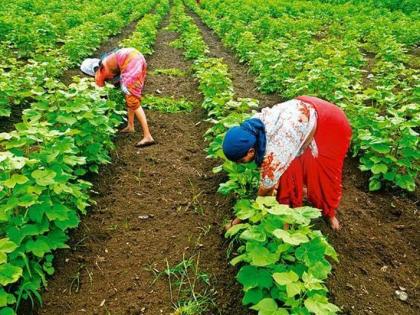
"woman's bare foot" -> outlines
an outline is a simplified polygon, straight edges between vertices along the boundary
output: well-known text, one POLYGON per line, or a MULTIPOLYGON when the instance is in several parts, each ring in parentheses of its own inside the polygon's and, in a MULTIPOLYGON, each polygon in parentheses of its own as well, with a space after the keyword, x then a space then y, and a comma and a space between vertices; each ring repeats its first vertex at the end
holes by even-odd
POLYGON ((234 219, 229 222, 229 223, 225 225, 225 230, 227 231, 235 225, 242 223, 240 222, 242 221, 238 218, 234 218, 234 219))
POLYGON ((341 226, 337 218, 334 216, 335 217, 330 217, 329 219, 330 225, 333 230, 337 231, 341 229, 341 226))
POLYGON ((120 130, 121 133, 133 133, 135 132, 135 128, 133 127, 128 126, 120 130))
POLYGON ((155 144, 155 143, 154 139, 150 136, 151 137, 145 137, 134 146, 139 147, 144 147, 149 146, 155 144))

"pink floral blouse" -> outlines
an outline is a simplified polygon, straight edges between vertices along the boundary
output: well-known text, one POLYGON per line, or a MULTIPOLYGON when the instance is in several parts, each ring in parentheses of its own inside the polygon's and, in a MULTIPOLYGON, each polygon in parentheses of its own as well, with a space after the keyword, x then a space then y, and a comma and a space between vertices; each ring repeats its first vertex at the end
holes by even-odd
MULTIPOLYGON (((265 156, 261 168, 261 186, 266 189, 276 187, 281 176, 296 157, 302 154, 301 150, 303 145, 316 126, 317 116, 315 108, 310 104, 298 100, 295 99, 278 104, 270 108, 265 108, 260 112, 253 116, 259 119, 265 124, 267 142, 265 156)), ((309 146, 314 156, 318 155, 315 141, 313 139, 309 146)))

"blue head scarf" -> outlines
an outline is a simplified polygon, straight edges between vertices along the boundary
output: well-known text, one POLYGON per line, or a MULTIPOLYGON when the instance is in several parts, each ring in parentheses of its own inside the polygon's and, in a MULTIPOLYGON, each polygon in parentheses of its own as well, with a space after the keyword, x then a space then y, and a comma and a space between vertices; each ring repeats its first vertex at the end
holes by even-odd
POLYGON ((223 150, 226 157, 232 161, 237 161, 245 156, 250 148, 255 148, 255 161, 257 165, 261 165, 266 151, 266 138, 265 127, 262 121, 256 118, 252 118, 244 121, 240 126, 233 127, 227 131, 223 143, 223 150))

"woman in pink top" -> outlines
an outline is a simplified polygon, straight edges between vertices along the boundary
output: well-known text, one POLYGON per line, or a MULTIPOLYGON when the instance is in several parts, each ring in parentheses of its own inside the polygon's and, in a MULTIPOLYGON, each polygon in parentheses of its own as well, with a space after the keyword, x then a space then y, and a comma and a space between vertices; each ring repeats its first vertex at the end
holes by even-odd
POLYGON ((134 121, 134 116, 139 120, 143 130, 143 139, 135 145, 141 147, 150 145, 155 143, 149 129, 145 114, 141 106, 141 96, 146 76, 147 66, 144 56, 140 52, 133 48, 123 48, 111 52, 101 59, 89 59, 85 60, 81 67, 82 71, 95 77, 96 84, 101 87, 104 86, 106 81, 119 85, 125 96, 128 113, 128 125, 120 131, 130 133, 135 132, 134 121))

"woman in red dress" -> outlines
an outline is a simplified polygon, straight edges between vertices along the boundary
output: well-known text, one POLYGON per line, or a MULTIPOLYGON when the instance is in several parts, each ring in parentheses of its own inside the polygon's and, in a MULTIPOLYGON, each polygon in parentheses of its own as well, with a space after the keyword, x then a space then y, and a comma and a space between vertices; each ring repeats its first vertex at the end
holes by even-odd
MULTIPOLYGON (((223 149, 227 158, 238 163, 245 163, 255 160, 256 164, 261 166, 261 178, 258 196, 276 195, 278 202, 295 207, 302 206, 304 194, 313 205, 322 210, 323 215, 327 218, 333 229, 338 230, 340 226, 336 213, 342 194, 342 176, 343 162, 351 141, 351 127, 343 111, 333 104, 315 97, 302 96, 292 100, 264 109, 251 119, 247 120, 239 126, 231 128, 226 134, 223 144, 223 149)), ((239 223, 239 219, 235 218, 229 226, 239 223)))

